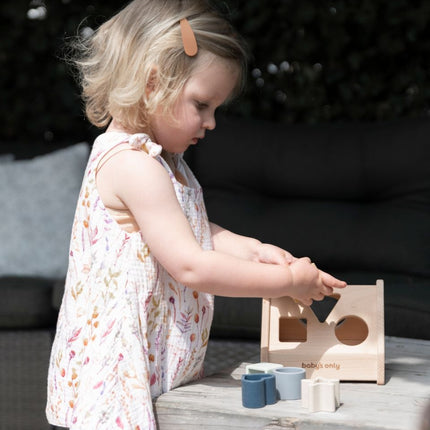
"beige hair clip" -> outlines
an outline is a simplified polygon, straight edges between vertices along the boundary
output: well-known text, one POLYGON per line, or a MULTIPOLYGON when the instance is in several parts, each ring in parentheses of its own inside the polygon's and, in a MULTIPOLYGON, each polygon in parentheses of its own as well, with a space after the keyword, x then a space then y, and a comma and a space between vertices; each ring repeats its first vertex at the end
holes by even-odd
POLYGON ((195 56, 198 52, 198 48, 195 36, 193 31, 187 19, 185 18, 180 20, 180 25, 181 33, 185 54, 191 57, 195 56))

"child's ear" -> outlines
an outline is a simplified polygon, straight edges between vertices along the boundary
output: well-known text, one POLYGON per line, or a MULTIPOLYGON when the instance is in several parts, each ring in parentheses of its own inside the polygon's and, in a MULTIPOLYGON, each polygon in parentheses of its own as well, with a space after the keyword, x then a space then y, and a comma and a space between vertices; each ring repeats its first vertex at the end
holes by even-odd
POLYGON ((153 67, 151 70, 149 79, 146 85, 146 96, 148 96, 153 92, 154 92, 157 86, 158 80, 158 71, 156 67, 153 67))

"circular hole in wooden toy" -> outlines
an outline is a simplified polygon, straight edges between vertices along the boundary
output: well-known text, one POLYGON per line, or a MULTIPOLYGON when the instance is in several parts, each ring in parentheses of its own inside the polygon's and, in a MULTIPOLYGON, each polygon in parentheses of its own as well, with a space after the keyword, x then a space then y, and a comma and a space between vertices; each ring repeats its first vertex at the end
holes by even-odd
POLYGON ((365 341, 368 336, 369 332, 368 326, 364 320, 356 316, 346 316, 337 322, 335 329, 335 334, 338 340, 342 343, 346 345, 358 345, 365 341))

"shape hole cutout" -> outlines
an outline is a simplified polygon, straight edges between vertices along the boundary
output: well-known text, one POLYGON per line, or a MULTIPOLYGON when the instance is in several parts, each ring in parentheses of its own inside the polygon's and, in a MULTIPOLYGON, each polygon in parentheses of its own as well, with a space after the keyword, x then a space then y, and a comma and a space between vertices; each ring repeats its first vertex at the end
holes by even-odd
POLYGON ((335 330, 335 334, 337 338, 341 343, 352 346, 354 345, 358 345, 365 341, 368 336, 369 332, 368 326, 364 320, 356 316, 346 316, 339 321, 336 325, 335 330))
POLYGON ((307 320, 305 319, 282 317, 279 320, 279 342, 306 342, 307 338, 307 320))
POLYGON ((320 323, 325 322, 327 318, 337 303, 340 297, 340 294, 334 294, 329 296, 325 296, 323 300, 319 301, 314 301, 310 307, 320 323))

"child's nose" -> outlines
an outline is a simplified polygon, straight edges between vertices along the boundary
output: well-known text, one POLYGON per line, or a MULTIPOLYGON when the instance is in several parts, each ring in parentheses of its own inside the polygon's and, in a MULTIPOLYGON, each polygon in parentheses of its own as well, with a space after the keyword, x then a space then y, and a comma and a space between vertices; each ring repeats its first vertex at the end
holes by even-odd
POLYGON ((212 130, 215 129, 216 125, 216 121, 214 116, 213 115, 206 117, 203 124, 203 128, 208 130, 212 130))

